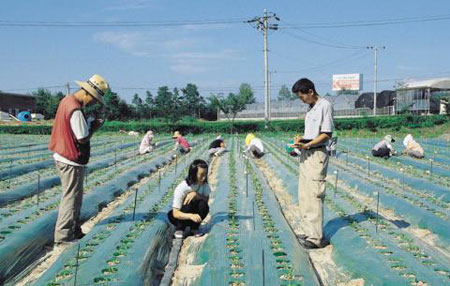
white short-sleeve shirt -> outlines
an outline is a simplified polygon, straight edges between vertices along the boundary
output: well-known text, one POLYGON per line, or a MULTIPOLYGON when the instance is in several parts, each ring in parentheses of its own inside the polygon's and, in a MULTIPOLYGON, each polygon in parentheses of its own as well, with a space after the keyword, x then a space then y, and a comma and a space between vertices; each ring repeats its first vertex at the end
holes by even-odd
MULTIPOLYGON (((70 120, 70 122, 71 128, 75 136, 78 140, 85 138, 89 136, 89 127, 83 114, 81 110, 75 110, 72 114, 70 120)), ((69 165, 78 166, 84 166, 82 165, 77 163, 69 160, 60 155, 56 153, 55 152, 53 156, 56 161, 58 161, 69 165)))
POLYGON ((305 130, 303 138, 307 140, 312 140, 319 136, 320 133, 332 133, 334 129, 333 116, 334 111, 331 103, 327 100, 320 97, 319 98, 315 105, 307 111, 305 118, 305 130))
POLYGON ((383 148, 387 148, 391 150, 394 150, 393 146, 387 141, 383 139, 384 140, 382 140, 375 145, 372 150, 378 151, 379 149, 383 148))
POLYGON ((251 146, 255 146, 260 152, 264 152, 264 147, 262 142, 259 138, 256 138, 252 139, 249 145, 246 150, 247 151, 248 151, 253 147, 251 146))
POLYGON ((176 188, 174 192, 173 202, 172 207, 177 209, 181 209, 185 198, 187 194, 191 192, 195 192, 203 196, 207 197, 210 195, 211 191, 209 186, 210 185, 206 183, 201 185, 195 185, 189 186, 186 181, 187 180, 183 180, 176 188))

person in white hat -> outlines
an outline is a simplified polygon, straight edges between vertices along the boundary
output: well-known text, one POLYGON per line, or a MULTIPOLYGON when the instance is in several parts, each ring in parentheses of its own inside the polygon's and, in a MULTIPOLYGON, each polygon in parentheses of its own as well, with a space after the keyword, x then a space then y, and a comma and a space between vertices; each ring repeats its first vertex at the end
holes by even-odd
POLYGON ((394 148, 391 143, 395 142, 395 139, 390 135, 386 135, 385 137, 372 148, 372 155, 375 157, 380 157, 386 159, 387 159, 396 154, 396 152, 394 148))
POLYGON ((139 153, 142 155, 148 153, 152 151, 155 145, 153 141, 154 136, 153 131, 149 130, 144 136, 141 142, 139 149, 139 153))
POLYGON ((403 154, 411 156, 411 157, 420 159, 424 158, 424 150, 417 141, 415 141, 412 135, 413 134, 407 134, 403 141, 403 144, 405 148, 402 153, 403 154))
POLYGON ((226 152, 226 147, 224 139, 220 134, 213 142, 212 141, 209 147, 208 153, 210 157, 215 156, 219 156, 225 152, 226 152))
POLYGON ((57 218, 54 235, 54 241, 56 246, 63 245, 84 236, 81 230, 81 224, 79 220, 83 194, 83 182, 85 173, 85 169, 90 157, 90 139, 95 131, 96 131, 102 126, 104 121, 101 119, 95 119, 91 117, 86 119, 82 109, 87 106, 97 103, 104 104, 104 96, 109 88, 108 84, 100 75, 95 75, 85 82, 75 81, 81 88, 74 93, 65 97, 60 101, 53 125, 49 146, 49 150, 53 151, 55 163, 61 181, 62 191, 62 195, 57 218))

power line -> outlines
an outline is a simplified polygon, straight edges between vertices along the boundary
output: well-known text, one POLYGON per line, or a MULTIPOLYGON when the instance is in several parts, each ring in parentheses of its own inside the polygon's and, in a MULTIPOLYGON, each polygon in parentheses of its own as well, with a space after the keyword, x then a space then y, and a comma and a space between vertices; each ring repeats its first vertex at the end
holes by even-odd
POLYGON ((308 67, 293 71, 278 71, 276 72, 282 74, 297 73, 307 71, 315 70, 325 68, 345 61, 354 60, 365 57, 369 52, 365 51, 362 52, 360 51, 357 52, 352 54, 348 56, 334 60, 330 62, 314 66, 308 67))
POLYGON ((336 44, 323 42, 316 40, 304 37, 294 33, 283 30, 281 30, 281 32, 299 40, 309 43, 313 43, 314 44, 331 48, 344 49, 364 49, 367 48, 362 46, 346 45, 336 44))
POLYGON ((11 89, 1 90, 2 92, 6 92, 23 91, 33 90, 42 89, 49 89, 60 88, 67 87, 64 85, 57 85, 53 86, 47 86, 39 87, 21 88, 17 88, 11 89))
POLYGON ((400 24, 411 23, 432 22, 439 21, 450 20, 450 15, 446 14, 447 15, 440 15, 417 17, 406 17, 400 18, 382 19, 366 21, 362 20, 357 21, 318 23, 290 24, 285 26, 279 29, 313 29, 336 28, 356 27, 373 26, 379 26, 400 24))
POLYGON ((232 24, 244 23, 247 20, 244 18, 234 18, 230 19, 215 19, 175 21, 87 21, 83 22, 55 21, 22 21, 4 20, 0 20, 0 26, 7 27, 60 27, 64 28, 77 27, 157 27, 180 26, 190 25, 194 26, 203 25, 209 25, 232 24))

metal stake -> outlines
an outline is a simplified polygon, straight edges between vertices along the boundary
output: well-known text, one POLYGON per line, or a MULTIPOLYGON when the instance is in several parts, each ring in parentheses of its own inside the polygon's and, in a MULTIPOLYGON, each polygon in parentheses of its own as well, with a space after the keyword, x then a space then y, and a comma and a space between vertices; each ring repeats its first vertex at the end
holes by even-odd
POLYGON ((253 219, 253 229, 255 232, 255 203, 253 200, 252 205, 253 219))
POLYGON ((334 199, 333 197, 334 202, 335 202, 337 190, 338 182, 339 171, 337 170, 334 171, 335 177, 335 182, 334 195, 334 199))
POLYGON ((74 281, 74 286, 76 286, 77 281, 77 277, 79 262, 79 256, 80 248, 80 244, 78 244, 78 246, 76 258, 75 268, 74 281))
POLYGON ((158 193, 160 192, 161 186, 161 171, 162 170, 158 169, 158 193))
POLYGON ((265 286, 265 260, 264 249, 262 249, 262 276, 263 284, 261 285, 265 286))
POLYGON ((379 211, 379 210, 380 193, 379 192, 375 192, 377 193, 377 200, 376 215, 376 234, 378 230, 379 211))
POLYGON ((346 159, 346 164, 348 167, 348 160, 349 148, 347 148, 346 159))
POLYGON ((175 156, 175 174, 177 174, 177 170, 178 158, 177 160, 178 156, 176 154, 175 156))
POLYGON ((246 174, 246 196, 248 199, 248 190, 249 180, 249 176, 247 175, 249 175, 247 171, 245 172, 246 174))
POLYGON ((400 170, 402 173, 402 188, 404 192, 405 190, 405 173, 403 168, 400 169, 400 170))
POLYGON ((430 159, 430 175, 432 175, 433 171, 433 159, 430 159))
POLYGON ((114 153, 114 165, 116 171, 117 169, 117 163, 116 165, 117 161, 117 151, 115 148, 114 153))
POLYGON ((11 188, 11 184, 12 172, 12 165, 13 159, 10 159, 9 174, 8 178, 9 188, 11 188))
POLYGON ((136 205, 137 202, 138 188, 136 188, 135 191, 134 205, 133 210, 133 214, 132 219, 134 222, 135 217, 136 205))
POLYGON ((367 174, 369 178, 370 175, 370 157, 368 156, 366 156, 367 160, 367 174))
POLYGON ((37 208, 39 208, 39 204, 40 188, 40 175, 38 172, 37 183, 37 208))

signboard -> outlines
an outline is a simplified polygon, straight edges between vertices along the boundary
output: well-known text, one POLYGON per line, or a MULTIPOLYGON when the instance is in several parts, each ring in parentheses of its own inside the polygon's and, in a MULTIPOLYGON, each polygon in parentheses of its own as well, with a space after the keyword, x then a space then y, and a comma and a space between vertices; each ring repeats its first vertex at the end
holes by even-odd
POLYGON ((363 75, 361 74, 338 74, 333 76, 332 90, 335 91, 349 90, 354 91, 358 91, 362 90, 363 82, 363 75))

